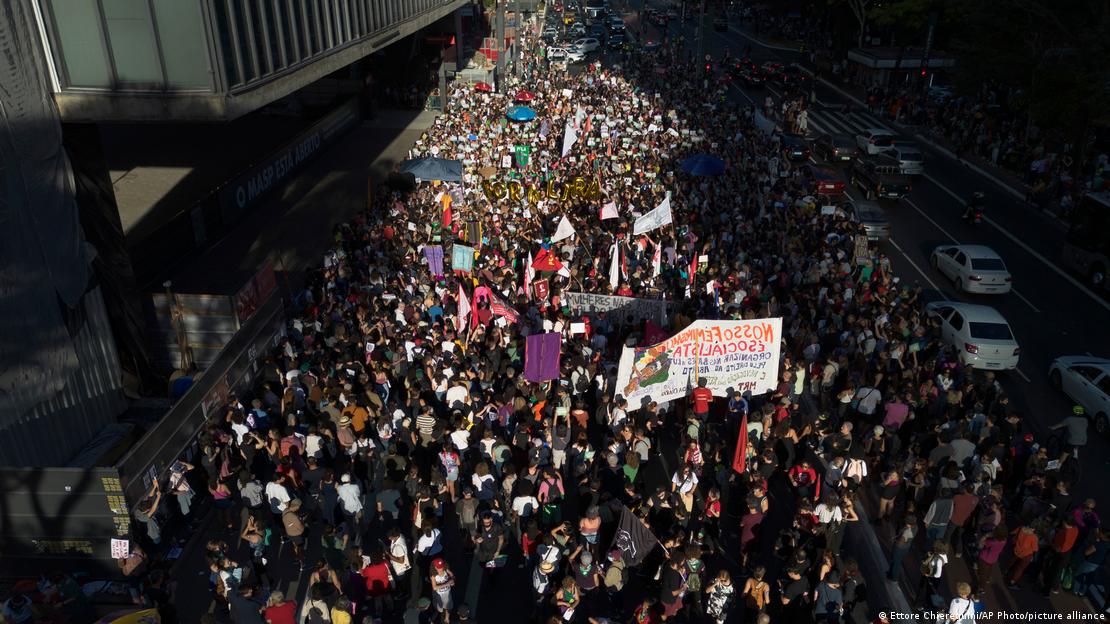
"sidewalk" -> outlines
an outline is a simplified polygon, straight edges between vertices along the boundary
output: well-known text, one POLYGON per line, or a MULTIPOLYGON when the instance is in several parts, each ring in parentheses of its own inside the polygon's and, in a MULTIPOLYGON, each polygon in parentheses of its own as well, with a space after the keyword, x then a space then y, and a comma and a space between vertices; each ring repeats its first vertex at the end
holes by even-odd
MULTIPOLYGON (((893 121, 882 110, 874 113, 893 129, 913 136, 930 147, 948 157, 959 161, 972 170, 991 181, 1019 201, 1036 206, 1046 213, 1062 220, 1057 204, 1045 206, 1028 201, 1029 186, 1023 181, 1019 173, 991 162, 987 158, 974 154, 956 155, 955 147, 949 139, 932 132, 925 127, 893 121)), ((815 78, 861 107, 867 108, 867 96, 864 88, 829 76, 822 68, 805 58, 796 63, 815 78)), ((757 36, 746 30, 733 27, 732 29, 759 46, 777 50, 796 51, 801 42, 757 36)))

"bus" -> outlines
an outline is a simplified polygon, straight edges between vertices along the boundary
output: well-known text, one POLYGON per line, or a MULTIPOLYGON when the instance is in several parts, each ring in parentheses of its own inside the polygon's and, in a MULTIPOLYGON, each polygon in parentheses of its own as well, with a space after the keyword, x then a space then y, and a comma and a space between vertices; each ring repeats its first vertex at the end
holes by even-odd
POLYGON ((1105 292, 1110 292, 1110 282, 1107 278, 1107 272, 1110 268, 1110 192, 1086 193, 1081 199, 1072 214, 1070 227, 1063 247, 1062 262, 1066 267, 1085 277, 1089 286, 1101 289, 1105 292))

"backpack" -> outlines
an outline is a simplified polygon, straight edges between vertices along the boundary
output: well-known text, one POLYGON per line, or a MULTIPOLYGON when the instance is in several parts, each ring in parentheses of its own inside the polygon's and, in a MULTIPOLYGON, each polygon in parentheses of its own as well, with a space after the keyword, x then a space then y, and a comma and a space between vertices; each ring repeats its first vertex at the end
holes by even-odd
POLYGON ((590 388, 590 380, 587 371, 580 368, 576 370, 578 377, 574 387, 576 394, 584 394, 588 392, 590 388))
POLYGON ((922 576, 931 578, 933 575, 935 566, 937 559, 937 555, 931 555, 922 562, 920 572, 922 576))

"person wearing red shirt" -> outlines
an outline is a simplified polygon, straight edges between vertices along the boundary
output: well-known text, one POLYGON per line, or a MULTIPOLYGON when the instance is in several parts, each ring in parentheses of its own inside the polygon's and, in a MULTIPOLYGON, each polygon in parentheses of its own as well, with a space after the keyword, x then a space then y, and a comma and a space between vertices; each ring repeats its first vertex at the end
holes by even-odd
POLYGON ((279 591, 273 591, 270 595, 267 603, 268 605, 263 611, 263 616, 268 624, 296 624, 297 604, 292 600, 286 601, 283 592, 279 591))
POLYGON ((691 392, 691 400, 693 404, 693 411, 698 418, 704 421, 708 414, 710 406, 713 400, 713 395, 711 390, 706 387, 707 383, 707 379, 699 379, 698 383, 698 387, 691 392))
POLYGON ((368 597, 380 597, 389 594, 391 587, 390 573, 384 556, 372 556, 371 563, 361 570, 360 574, 365 580, 368 597))
POLYGON ((1077 540, 1079 532, 1072 517, 1065 517, 1061 525, 1056 530, 1049 547, 1045 563, 1042 569, 1042 579, 1043 589, 1046 596, 1059 592, 1061 572, 1066 561, 1077 540))
POLYGON ((811 499, 815 497, 815 492, 817 480, 817 473, 807 460, 803 460, 798 464, 794 465, 789 472, 789 479, 796 490, 800 498, 811 499))

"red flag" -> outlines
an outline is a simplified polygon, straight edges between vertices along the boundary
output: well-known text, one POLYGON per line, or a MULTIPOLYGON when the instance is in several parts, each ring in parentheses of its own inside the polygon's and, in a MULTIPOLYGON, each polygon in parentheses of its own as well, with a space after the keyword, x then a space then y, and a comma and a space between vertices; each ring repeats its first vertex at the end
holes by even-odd
POLYGON ((531 266, 533 271, 549 271, 556 272, 562 269, 563 265, 556 255, 545 249, 541 249, 534 259, 531 266))
POLYGON ((442 222, 441 224, 444 229, 451 227, 452 221, 452 211, 449 203, 444 208, 442 218, 442 222))
POLYGON ((698 267, 698 254, 693 251, 692 255, 689 273, 688 278, 690 286, 694 283, 697 269, 698 267))
POLYGON ((732 467, 734 471, 743 474, 746 468, 746 456, 748 440, 747 429, 748 420, 747 414, 743 414, 740 425, 740 429, 733 458, 732 467))

